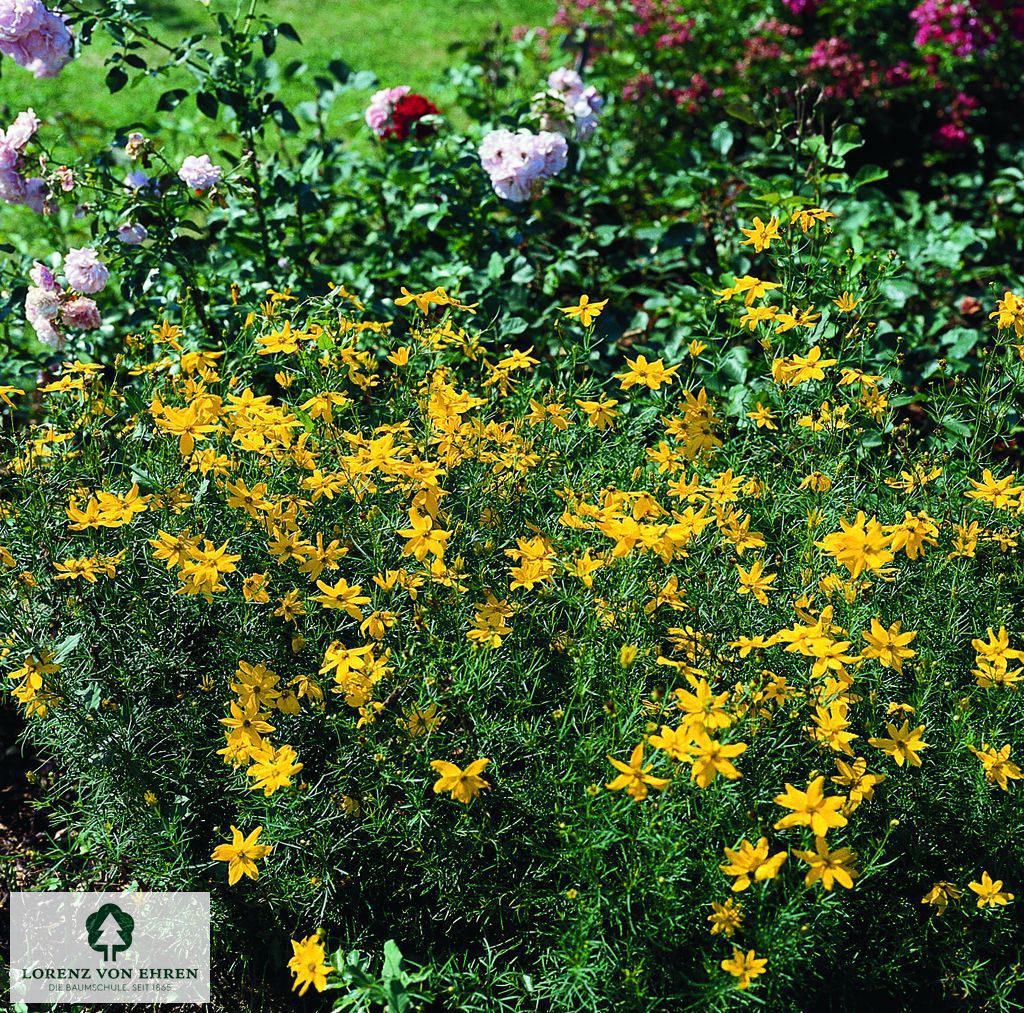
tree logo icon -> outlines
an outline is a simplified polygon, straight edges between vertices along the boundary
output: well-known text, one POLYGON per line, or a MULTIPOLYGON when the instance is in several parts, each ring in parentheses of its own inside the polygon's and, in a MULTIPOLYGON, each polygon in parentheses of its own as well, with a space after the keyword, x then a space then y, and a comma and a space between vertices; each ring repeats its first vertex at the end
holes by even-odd
POLYGON ((103 953, 104 961, 116 961, 116 953, 128 950, 132 942, 132 934, 135 926, 134 919, 114 903, 106 903, 86 919, 86 925, 88 944, 93 950, 103 953))

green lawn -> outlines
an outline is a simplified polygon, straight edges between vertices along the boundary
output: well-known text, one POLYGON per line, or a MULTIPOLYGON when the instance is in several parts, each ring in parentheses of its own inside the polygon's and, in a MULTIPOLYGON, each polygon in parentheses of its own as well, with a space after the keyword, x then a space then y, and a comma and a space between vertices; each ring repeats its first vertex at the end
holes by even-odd
MULTIPOLYGON (((275 20, 290 21, 303 39, 302 45, 284 42, 276 55, 280 62, 298 58, 304 60, 312 72, 323 69, 330 60, 340 59, 358 70, 372 70, 385 85, 404 83, 429 91, 452 58, 448 48, 456 43, 481 41, 498 23, 505 29, 518 24, 545 24, 555 9, 555 0, 390 0, 264 0, 260 8, 275 20)), ((6 59, 0 60, 0 104, 9 111, 31 106, 44 118, 61 113, 75 113, 74 133, 81 134, 83 118, 105 136, 112 128, 135 122, 152 125, 155 97, 169 86, 165 79, 141 81, 138 86, 110 96, 105 89, 102 65, 106 49, 100 38, 55 80, 38 81, 6 59)), ((150 0, 145 5, 154 19, 151 27, 163 37, 204 32, 210 28, 209 11, 197 0, 150 0)), ((352 96, 338 112, 338 120, 362 108, 363 96, 352 96)), ((309 96, 300 83, 287 89, 286 100, 294 103, 309 96)), ((209 10, 234 10, 234 3, 213 1, 209 10)), ((173 84, 186 88, 192 79, 184 74, 173 84)), ((188 104, 179 115, 190 116, 195 108, 188 104)))

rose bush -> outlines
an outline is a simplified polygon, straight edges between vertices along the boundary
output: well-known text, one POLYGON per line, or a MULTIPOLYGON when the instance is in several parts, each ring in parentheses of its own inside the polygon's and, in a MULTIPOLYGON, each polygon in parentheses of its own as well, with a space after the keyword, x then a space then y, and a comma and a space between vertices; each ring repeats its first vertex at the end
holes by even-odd
MULTIPOLYGON (((4 380, 28 388, 63 358, 84 354, 108 360, 120 329, 143 326, 169 303, 178 305, 181 324, 195 319, 214 343, 223 341, 234 300, 260 301, 272 272, 280 287, 302 295, 322 293, 330 281, 359 291, 379 315, 386 315, 395 280, 456 291, 462 279, 487 277, 477 294, 507 343, 532 343, 547 356, 564 355, 552 327, 559 306, 584 287, 612 297, 593 352, 608 364, 626 347, 675 356, 692 338, 703 291, 726 284, 721 265, 736 252, 736 220, 807 203, 837 208, 842 241, 825 253, 838 264, 865 249, 864 224, 870 220, 873 247, 891 250, 905 269, 889 285, 871 351, 878 361, 897 365, 908 387, 947 366, 957 373, 977 372, 980 316, 956 312, 1012 285, 1021 270, 1019 231, 1024 176, 1012 129, 981 117, 976 135, 985 157, 959 161, 931 141, 936 125, 906 119, 891 103, 870 108, 826 94, 827 84, 795 73, 793 59, 779 57, 721 76, 723 95, 688 98, 692 111, 629 83, 648 58, 707 64, 721 37, 765 14, 751 6, 698 16, 695 34, 685 4, 646 8, 640 22, 631 6, 594 6, 585 12, 593 30, 563 36, 580 50, 557 54, 539 29, 515 44, 491 44, 451 71, 450 108, 396 84, 377 93, 366 108, 367 135, 352 144, 325 129, 330 106, 372 80, 335 61, 324 73, 304 77, 296 61, 277 63, 278 48, 295 45, 296 31, 251 9, 233 20, 217 15, 209 38, 167 43, 134 7, 100 4, 66 9, 67 22, 83 43, 105 34, 117 42, 108 59, 107 85, 117 91, 142 75, 169 84, 158 103, 165 134, 115 129, 98 150, 55 128, 54 110, 26 111, 9 130, 5 193, 23 205, 2 211, 9 243, 2 269, 4 380), (31 278, 35 262, 58 274, 64 253, 93 248, 115 279, 92 309, 60 319, 31 278), (877 124, 896 121, 921 151, 898 157, 878 139, 877 124), (205 151, 175 126, 199 118, 216 124, 219 140, 205 151), (282 83, 304 81, 310 99, 291 108, 281 99, 282 83), (860 118, 861 127, 833 124, 832 115, 860 118)), ((1010 89, 1017 49, 995 60, 1009 29, 969 58, 956 58, 943 80, 985 109, 994 105, 962 75, 1010 89)), ((825 7, 814 9, 814 24, 839 31, 825 7)), ((902 15, 891 22, 912 35, 915 22, 902 15)))

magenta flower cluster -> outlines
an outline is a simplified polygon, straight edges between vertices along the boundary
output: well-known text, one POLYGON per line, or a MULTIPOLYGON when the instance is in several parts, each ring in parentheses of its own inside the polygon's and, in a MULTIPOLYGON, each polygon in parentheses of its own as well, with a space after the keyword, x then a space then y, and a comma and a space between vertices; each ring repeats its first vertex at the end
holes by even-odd
POLYGON ((799 17, 806 15, 813 15, 817 10, 820 0, 783 0, 784 5, 794 16, 799 17))
POLYGON ((10 204, 24 204, 39 212, 43 211, 47 184, 41 177, 29 177, 25 175, 26 162, 23 151, 39 128, 40 122, 31 108, 18 115, 12 125, 0 134, 0 199, 10 204))
POLYGON ((72 57, 73 40, 62 16, 47 9, 41 0, 0 0, 0 52, 12 58, 16 63, 32 72, 37 79, 56 76, 72 57))
POLYGON ((979 12, 973 4, 956 0, 926 0, 910 12, 911 21, 917 26, 913 44, 919 47, 938 45, 951 51, 955 56, 964 57, 986 50, 992 45, 996 37, 990 18, 979 12))
POLYGON ((525 202, 539 195, 545 183, 566 167, 568 151, 566 139, 559 133, 544 131, 536 134, 525 128, 515 132, 502 129, 492 131, 484 139, 479 148, 479 157, 495 192, 500 198, 519 203, 525 202))
POLYGON ((632 7, 636 20, 633 25, 633 30, 636 35, 643 37, 653 36, 655 40, 655 48, 664 50, 674 49, 684 45, 691 40, 696 21, 685 13, 689 5, 672 0, 632 0, 632 7))
MULTIPOLYGON (((573 29, 586 25, 598 25, 612 21, 616 8, 628 12, 632 20, 630 28, 635 37, 652 39, 655 49, 665 51, 680 48, 691 41, 697 22, 690 14, 694 4, 680 0, 624 0, 616 5, 603 0, 561 0, 553 21, 555 26, 573 29)), ((605 49, 604 40, 595 38, 591 47, 591 54, 605 49)))
POLYGON ((969 120, 979 108, 980 104, 976 98, 960 91, 940 114, 945 121, 936 133, 935 138, 939 146, 947 150, 954 151, 965 149, 970 141, 969 120))
POLYGON ((878 75, 874 67, 869 71, 863 60, 846 41, 837 37, 817 40, 811 51, 805 70, 809 78, 818 84, 826 96, 842 99, 855 98, 877 83, 878 75))

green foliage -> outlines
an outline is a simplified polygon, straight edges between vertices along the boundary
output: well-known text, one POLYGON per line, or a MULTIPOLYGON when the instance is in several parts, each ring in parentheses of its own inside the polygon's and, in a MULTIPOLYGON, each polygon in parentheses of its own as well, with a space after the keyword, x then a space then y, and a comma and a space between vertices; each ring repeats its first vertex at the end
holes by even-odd
POLYGON ((411 973, 403 967, 403 955, 394 940, 389 939, 384 944, 383 964, 379 976, 372 973, 365 958, 356 949, 343 958, 340 951, 334 954, 333 965, 337 978, 328 983, 331 989, 346 989, 346 995, 334 998, 333 1010, 368 1011, 381 1007, 400 1013, 406 1013, 417 1008, 417 1003, 430 1000, 431 996, 412 988, 428 978, 425 972, 411 973))

